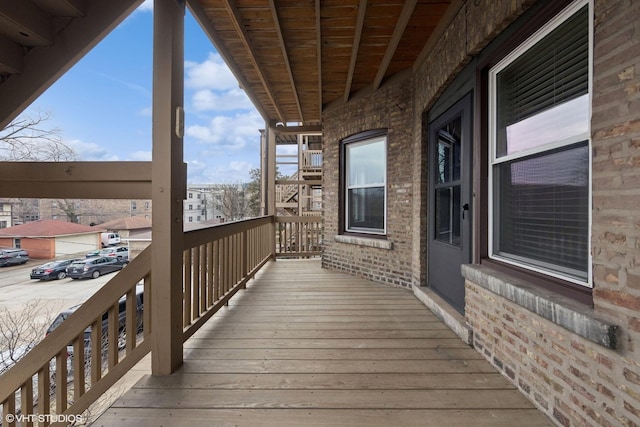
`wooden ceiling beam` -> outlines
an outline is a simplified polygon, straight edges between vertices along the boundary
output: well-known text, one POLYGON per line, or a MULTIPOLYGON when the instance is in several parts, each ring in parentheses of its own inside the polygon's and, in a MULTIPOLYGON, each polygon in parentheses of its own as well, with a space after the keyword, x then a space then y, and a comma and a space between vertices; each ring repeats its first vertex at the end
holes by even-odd
POLYGON ((354 32, 354 37, 350 59, 350 63, 348 71, 347 78, 345 85, 344 102, 348 102, 350 96, 353 77, 355 71, 360 44, 367 6, 367 0, 360 0, 356 25, 354 32))
POLYGON ((0 73, 21 73, 23 70, 23 50, 20 45, 4 37, 0 36, 0 73))
POLYGON ((214 27, 210 19, 198 1, 188 1, 188 7, 192 14, 217 51, 222 57, 232 73, 255 107, 266 122, 270 118, 268 113, 264 109, 262 104, 256 97, 254 93, 250 90, 250 86, 233 57, 225 45, 222 39, 214 27))
MULTIPOLYGON (((269 0, 269 7, 270 7, 274 23, 275 29, 279 42, 284 62, 285 67, 287 71, 290 82, 292 93, 294 97, 300 120, 300 122, 304 122, 304 118, 299 97, 295 80, 293 75, 285 42, 283 37, 277 10, 274 0, 269 0)), ((286 119, 282 121, 286 123, 286 119)))
POLYGON ((287 121, 279 106, 273 94, 273 91, 268 82, 260 65, 257 61, 257 55, 250 40, 241 18, 240 13, 235 3, 230 0, 225 0, 223 3, 228 13, 231 18, 232 24, 237 34, 248 53, 249 59, 256 71, 261 83, 264 88, 270 103, 272 104, 280 121, 285 122, 287 121))
POLYGON ((22 0, 20 1, 4 1, 0 2, 0 19, 6 23, 11 29, 9 36, 25 46, 50 45, 54 43, 54 35, 51 17, 30 0, 22 0))
POLYGON ((81 0, 64 0, 65 5, 66 3, 66 8, 71 11, 74 15, 72 16, 84 16, 86 13, 86 8, 84 2, 81 0))
POLYGON ((315 0, 315 12, 316 34, 317 65, 318 81, 318 93, 319 115, 318 119, 321 119, 323 108, 323 90, 322 67, 322 41, 321 37, 322 33, 321 29, 321 25, 320 0, 315 0))
MULTIPOLYGON (((143 0, 85 0, 87 15, 83 18, 71 20, 63 32, 56 35, 54 43, 45 49, 32 49, 24 58, 24 65, 22 73, 13 75, 0 85, 0 128, 3 128, 48 88, 52 84, 88 52, 140 4, 143 0)), ((2 2, 2 4, 11 3, 23 3, 21 2, 2 2)))
POLYGON ((393 33, 384 55, 373 83, 374 90, 378 89, 385 75, 408 23, 418 0, 406 0, 393 33))

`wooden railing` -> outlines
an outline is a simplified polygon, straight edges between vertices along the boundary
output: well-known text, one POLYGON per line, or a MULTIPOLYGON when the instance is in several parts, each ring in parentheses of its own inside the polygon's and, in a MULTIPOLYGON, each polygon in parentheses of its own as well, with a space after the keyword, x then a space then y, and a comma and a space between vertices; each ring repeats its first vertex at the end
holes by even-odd
POLYGON ((322 236, 322 218, 319 216, 283 216, 281 217, 276 217, 276 257, 302 257, 317 256, 321 254, 322 236))
MULTIPOLYGON (((0 377, 0 399, 3 415, 1 426, 16 425, 8 420, 17 415, 28 417, 81 414, 151 350, 151 338, 156 331, 151 331, 151 314, 153 307, 151 296, 151 245, 90 298, 56 329, 0 377), (144 310, 136 311, 136 289, 139 285, 144 287, 144 310), (124 328, 119 320, 120 303, 124 297, 126 304, 124 328), (84 333, 90 329, 90 339, 84 333), (105 318, 108 324, 105 329, 103 322, 105 318)), ((191 336, 240 289, 275 255, 290 257, 319 255, 321 240, 321 217, 296 217, 276 218, 269 216, 224 224, 184 233, 183 272, 183 341, 191 336)), ((37 425, 49 425, 46 421, 37 425)))
MULTIPOLYGON (((0 377, 0 402, 2 406, 1 426, 16 424, 10 419, 18 415, 24 419, 39 420, 38 415, 45 420, 56 420, 55 414, 73 415, 82 413, 151 350, 151 312, 153 308, 151 297, 151 245, 91 297, 56 329, 0 377), (141 323, 136 310, 136 288, 141 280, 144 284, 144 306, 141 323), (125 331, 138 331, 136 325, 142 324, 140 333, 124 333, 118 322, 121 297, 126 299, 125 331), (103 316, 107 313, 108 326, 103 337, 103 316), (91 341, 85 338, 85 331, 91 327, 91 341)), ((274 241, 273 216, 217 225, 209 228, 188 232, 184 234, 183 339, 187 339, 240 289, 273 255, 274 241)), ((38 425, 49 425, 46 421, 38 425)))
MULTIPOLYGON (((48 335, 35 347, 0 377, 0 400, 3 410, 3 425, 14 425, 17 416, 33 421, 38 413, 44 421, 38 425, 48 425, 52 414, 74 415, 82 412, 149 352, 151 331, 150 270, 151 250, 150 246, 140 254, 71 315, 63 324, 48 335), (143 281, 146 308, 141 313, 137 311, 136 286, 143 281), (120 320, 120 299, 126 300, 124 326, 120 320)), ((27 421, 21 425, 34 425, 27 421)))
POLYGON ((183 324, 185 340, 193 334, 239 290, 243 287, 273 255, 273 216, 236 222, 185 233, 184 268, 183 324))
POLYGON ((322 168, 322 150, 306 150, 302 152, 302 165, 301 169, 306 170, 317 170, 322 168))

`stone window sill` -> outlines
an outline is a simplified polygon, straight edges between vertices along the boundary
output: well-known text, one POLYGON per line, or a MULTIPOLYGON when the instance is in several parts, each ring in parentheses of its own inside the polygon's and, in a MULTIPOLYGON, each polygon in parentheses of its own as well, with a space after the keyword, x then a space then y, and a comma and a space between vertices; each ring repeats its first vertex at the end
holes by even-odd
POLYGON ((356 236, 336 235, 335 239, 337 242, 356 245, 376 248, 388 250, 393 250, 393 243, 390 241, 380 239, 376 239, 356 236))
POLYGON ((480 265, 462 265, 462 274, 465 279, 502 297, 588 340, 610 349, 615 349, 617 342, 617 326, 597 316, 593 309, 580 304, 570 299, 529 284, 524 281, 494 269, 480 265))

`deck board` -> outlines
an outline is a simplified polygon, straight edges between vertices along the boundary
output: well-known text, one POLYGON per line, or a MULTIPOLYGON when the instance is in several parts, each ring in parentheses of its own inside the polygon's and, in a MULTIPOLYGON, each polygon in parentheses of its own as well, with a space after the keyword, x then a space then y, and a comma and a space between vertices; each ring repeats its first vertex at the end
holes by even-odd
POLYGON ((146 376, 109 408, 96 422, 96 426, 198 426, 202 425, 281 426, 469 426, 549 426, 554 425, 474 350, 463 343, 408 291, 321 269, 318 261, 281 260, 267 265, 248 286, 185 343, 184 364, 174 375, 163 377, 146 376))

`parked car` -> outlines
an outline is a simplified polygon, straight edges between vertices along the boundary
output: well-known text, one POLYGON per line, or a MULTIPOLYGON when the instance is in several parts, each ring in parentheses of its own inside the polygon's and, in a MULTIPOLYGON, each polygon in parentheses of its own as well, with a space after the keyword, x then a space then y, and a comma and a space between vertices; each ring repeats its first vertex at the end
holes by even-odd
MULTIPOLYGON (((126 323, 126 298, 124 295, 119 301, 118 330, 119 330, 118 339, 118 348, 121 349, 126 345, 126 333, 125 329, 126 323)), ((136 288, 136 334, 142 331, 143 324, 144 294, 143 296, 144 286, 139 284, 136 288)), ((61 312, 53 321, 46 331, 47 335, 57 328, 83 304, 77 304, 61 312)), ((91 337, 91 327, 87 327, 84 332, 84 347, 86 352, 90 349, 91 337)), ((102 336, 106 339, 108 328, 108 312, 105 312, 102 317, 102 336)), ((68 346, 67 353, 73 354, 73 346, 68 346)))
POLYGON ((101 241, 102 247, 106 247, 119 244, 121 241, 119 234, 111 232, 104 232, 102 233, 101 234, 101 241))
POLYGON ((120 270, 128 264, 128 260, 116 257, 107 257, 102 256, 98 257, 78 260, 70 264, 66 269, 67 276, 73 279, 88 278, 97 278, 101 275, 120 270))
POLYGON ((126 246, 113 246, 115 247, 104 248, 106 249, 97 250, 89 252, 85 255, 86 258, 90 258, 100 256, 116 257, 121 258, 127 258, 128 260, 129 254, 129 248, 126 246))
POLYGON ((0 266, 5 266, 22 264, 26 263, 29 259, 27 251, 22 249, 14 248, 12 249, 4 249, 0 250, 0 266))
POLYGON ((31 270, 30 279, 48 280, 63 279, 67 276, 66 269, 72 262, 78 261, 78 259, 71 259, 67 260, 62 260, 52 261, 44 264, 31 270))

